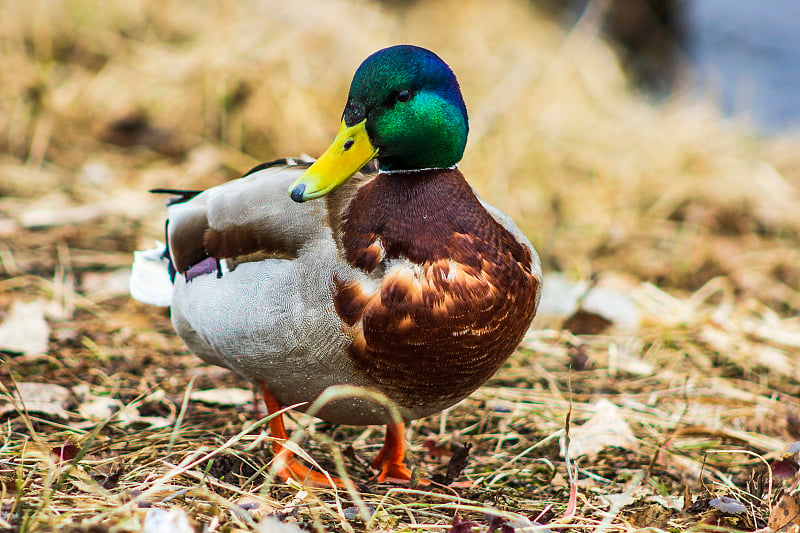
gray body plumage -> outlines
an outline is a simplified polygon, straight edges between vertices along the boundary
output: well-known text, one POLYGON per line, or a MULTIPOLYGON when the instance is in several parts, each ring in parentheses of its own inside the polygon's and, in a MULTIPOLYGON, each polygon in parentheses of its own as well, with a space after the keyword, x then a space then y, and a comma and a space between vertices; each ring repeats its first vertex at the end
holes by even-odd
MULTIPOLYGON (((274 246, 260 254, 222 259, 222 275, 204 274, 187 281, 183 274, 177 273, 172 290, 171 313, 176 331, 191 351, 208 363, 226 367, 255 383, 263 381, 281 405, 307 407, 329 386, 347 384, 370 388, 374 385, 353 366, 348 355, 350 342, 345 325, 334 310, 334 273, 342 280, 355 280, 369 286, 378 282, 343 259, 329 225, 326 203, 320 200, 296 205, 286 193, 288 186, 306 167, 289 164, 269 167, 244 177, 207 190, 188 201, 170 206, 168 227, 170 250, 173 259, 183 257, 203 241, 207 229, 221 233, 244 232, 269 236, 274 246)), ((381 424, 391 422, 385 408, 362 399, 341 399, 326 406, 316 415, 333 423, 360 424, 381 424)), ((533 253, 533 271, 541 280, 539 259, 533 247, 509 218, 497 209, 482 202, 491 215, 533 253)), ((441 405, 424 406, 400 412, 409 421, 441 410, 441 405)))

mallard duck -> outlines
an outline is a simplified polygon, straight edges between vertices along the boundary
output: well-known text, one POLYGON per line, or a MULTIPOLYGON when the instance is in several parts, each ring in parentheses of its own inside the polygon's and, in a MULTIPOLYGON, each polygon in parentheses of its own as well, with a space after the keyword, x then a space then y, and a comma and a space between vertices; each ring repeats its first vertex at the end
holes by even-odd
MULTIPOLYGON (((354 75, 338 133, 330 147, 314 163, 289 159, 256 166, 243 177, 203 191, 156 191, 178 193, 168 206, 167 248, 136 255, 130 293, 147 303, 171 305, 172 324, 189 349, 208 363, 227 367, 260 387, 269 414, 288 406, 307 406, 330 386, 348 384, 378 391, 395 403, 400 421, 383 405, 361 397, 341 398, 324 406, 315 416, 335 424, 387 424, 385 445, 372 463, 379 479, 410 480, 411 472, 404 464, 404 422, 437 413, 463 399, 492 376, 516 348, 536 314, 542 273, 536 251, 509 217, 480 199, 458 169, 468 134, 467 112, 455 75, 444 61, 428 49, 402 44, 381 50, 366 58, 354 75), (166 269, 153 268, 161 260, 166 269)), ((270 421, 280 477, 330 487, 330 479, 304 466, 279 441, 288 438, 280 415, 270 421)))

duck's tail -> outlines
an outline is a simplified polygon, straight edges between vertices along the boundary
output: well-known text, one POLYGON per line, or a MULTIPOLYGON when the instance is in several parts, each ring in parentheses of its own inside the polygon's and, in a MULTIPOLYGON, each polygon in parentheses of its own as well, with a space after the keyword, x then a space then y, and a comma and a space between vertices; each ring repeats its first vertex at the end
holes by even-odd
POLYGON ((130 293, 133 298, 141 302, 156 306, 167 307, 171 305, 173 286, 169 269, 170 265, 169 256, 163 243, 156 242, 156 247, 149 250, 135 251, 129 287, 130 293))

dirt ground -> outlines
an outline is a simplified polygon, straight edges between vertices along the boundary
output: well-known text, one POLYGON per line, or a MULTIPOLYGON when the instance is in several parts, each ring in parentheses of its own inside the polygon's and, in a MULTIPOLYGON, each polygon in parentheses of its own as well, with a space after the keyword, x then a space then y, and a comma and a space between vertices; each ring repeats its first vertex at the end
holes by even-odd
POLYGON ((486 7, 481 1, 391 2, 155 2, 140 0, 109 5, 88 0, 36 1, 5 4, 0 20, 0 383, 0 531, 297 531, 542 531, 559 529, 604 531, 716 529, 797 531, 800 416, 800 154, 796 137, 761 139, 744 123, 720 119, 697 94, 681 94, 655 105, 632 92, 611 49, 598 37, 598 20, 588 15, 567 33, 523 0, 486 7), (126 294, 131 251, 151 245, 163 233, 164 201, 145 192, 152 187, 203 188, 236 177, 257 162, 302 153, 318 155, 335 134, 352 71, 369 52, 402 41, 434 48, 458 74, 471 116, 470 139, 461 169, 482 196, 514 217, 540 252, 549 288, 539 316, 514 357, 483 387, 447 412, 408 424, 409 461, 424 476, 471 483, 471 487, 425 489, 376 483, 368 464, 381 445, 382 428, 335 426, 294 414, 288 429, 305 433, 301 448, 332 473, 345 471, 356 484, 352 492, 308 489, 271 480, 269 438, 246 382, 224 369, 203 365, 174 335, 167 311, 135 302, 126 294))

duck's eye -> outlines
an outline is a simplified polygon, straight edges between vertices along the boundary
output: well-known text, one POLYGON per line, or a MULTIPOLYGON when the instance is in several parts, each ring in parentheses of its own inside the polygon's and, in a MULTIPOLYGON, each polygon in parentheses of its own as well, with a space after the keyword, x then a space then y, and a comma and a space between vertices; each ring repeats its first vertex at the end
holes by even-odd
POLYGON ((409 90, 402 90, 397 94, 396 99, 399 102, 408 102, 411 98, 411 94, 409 90))

